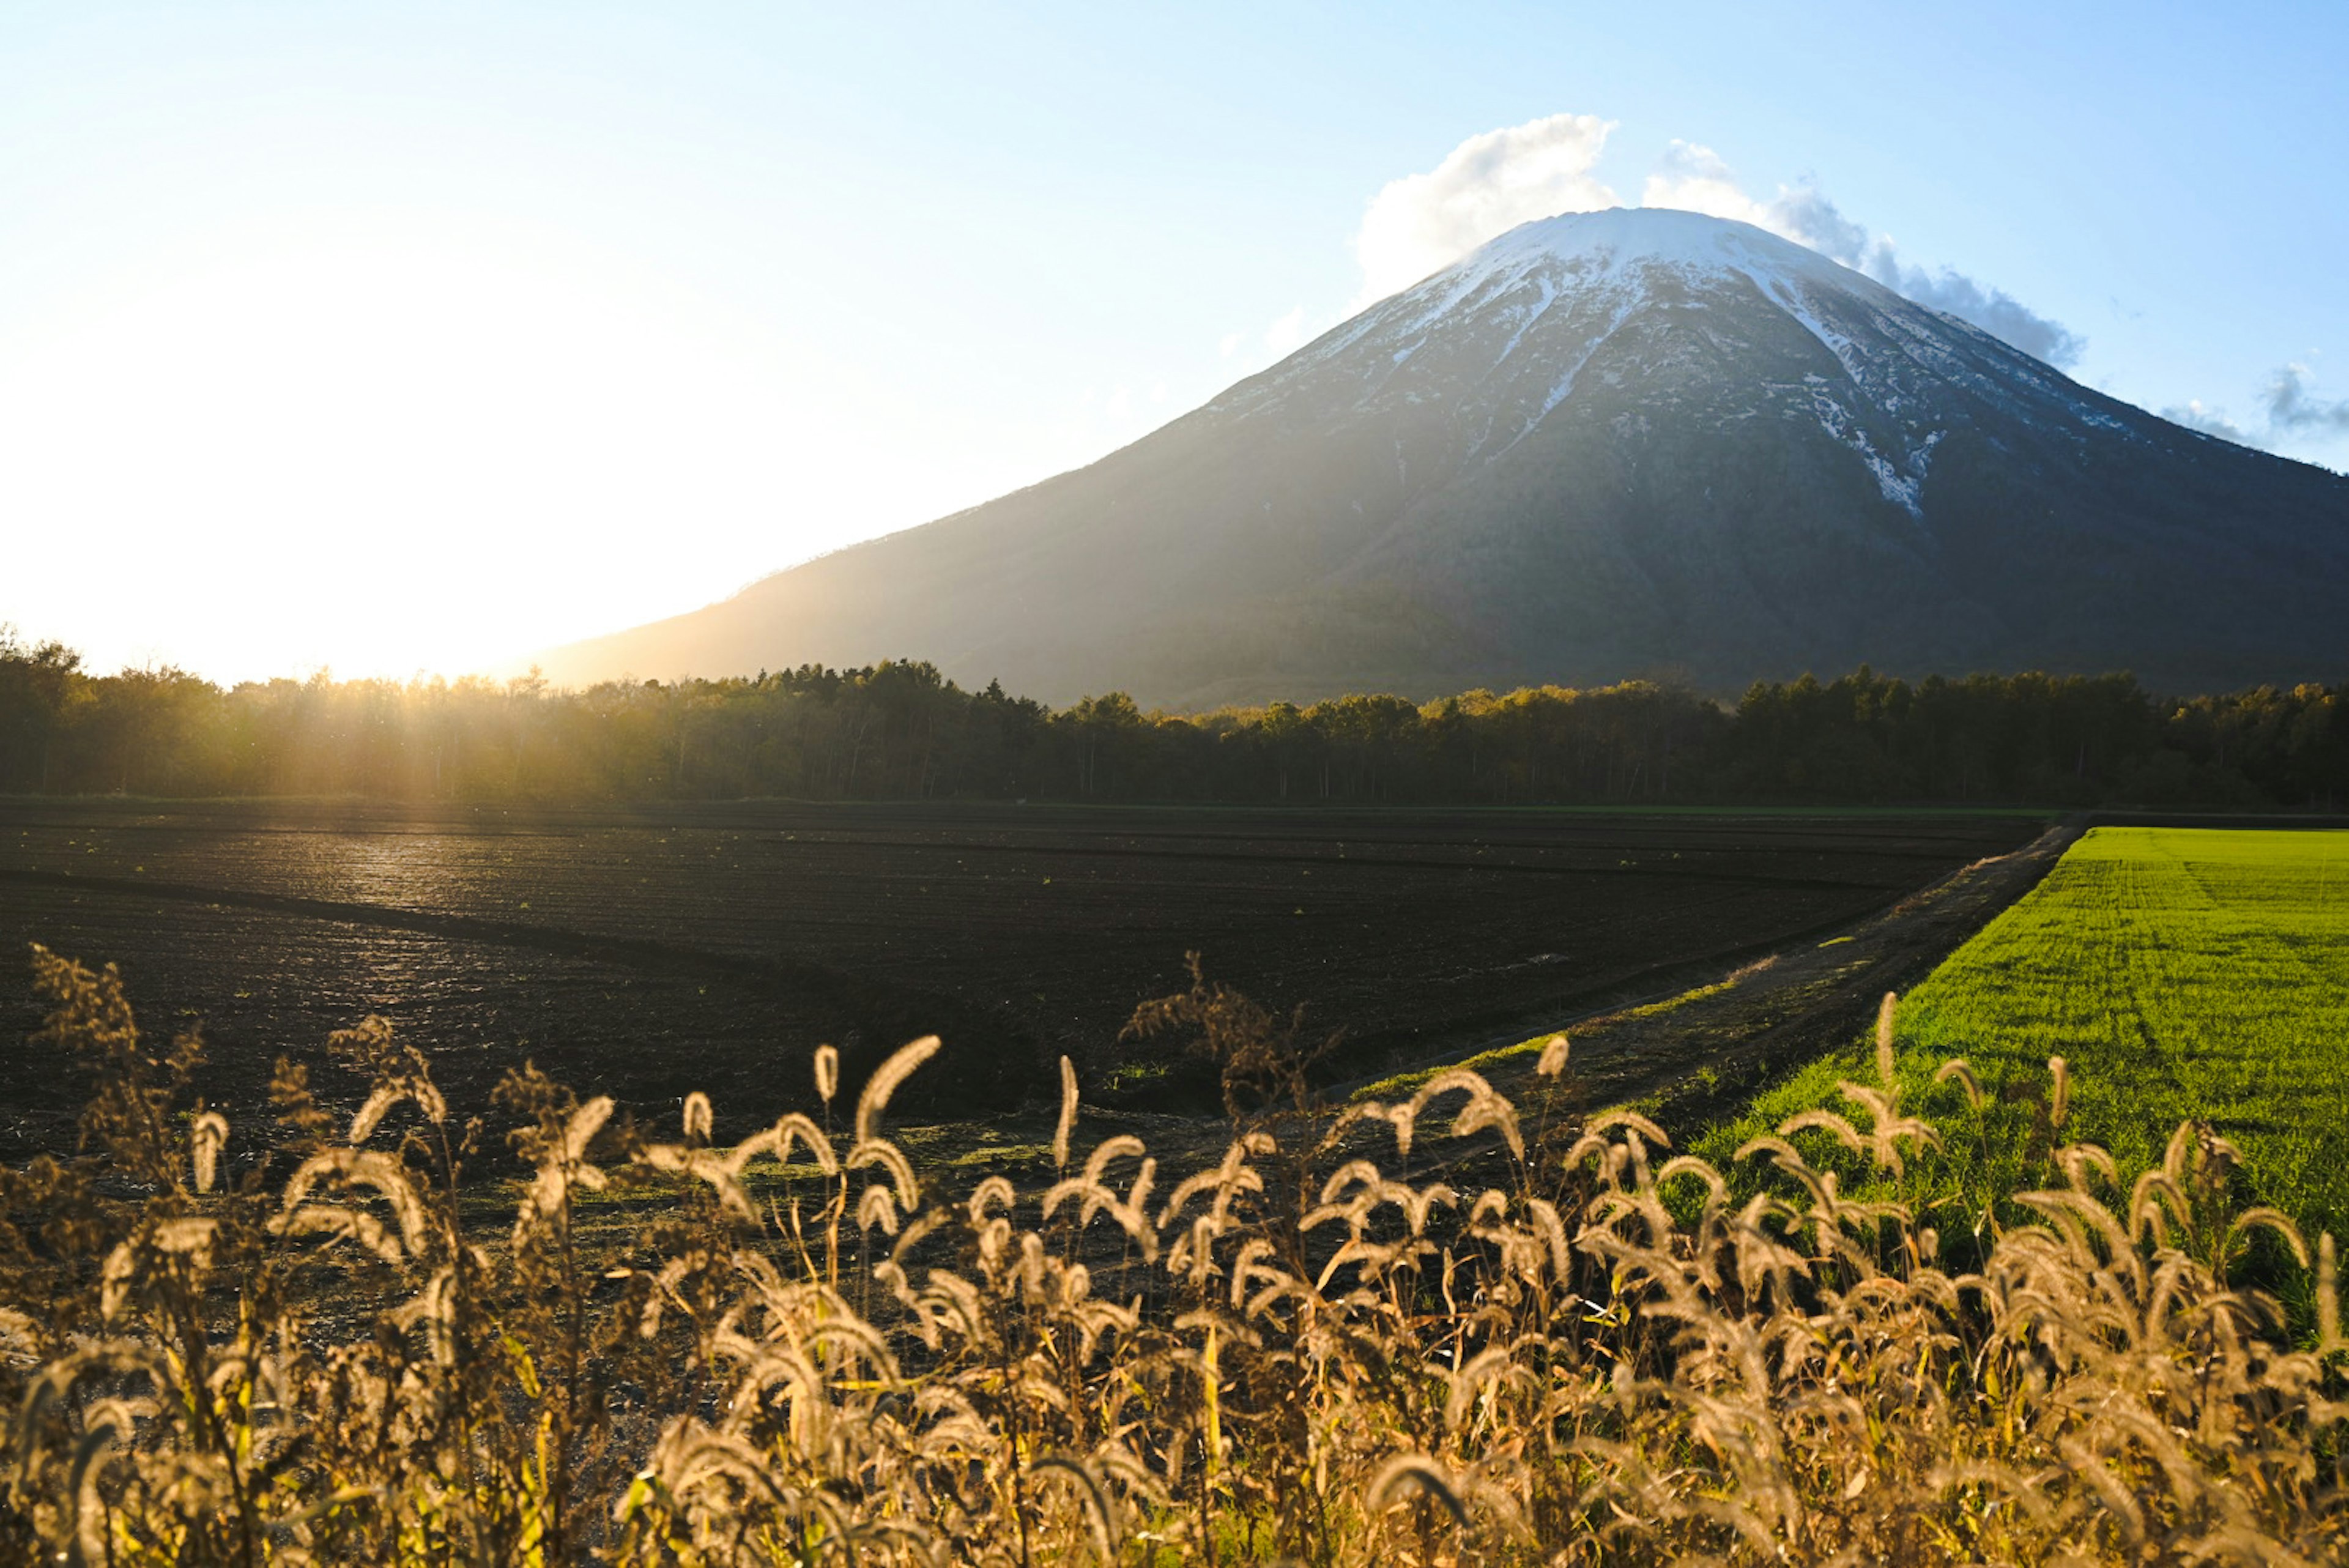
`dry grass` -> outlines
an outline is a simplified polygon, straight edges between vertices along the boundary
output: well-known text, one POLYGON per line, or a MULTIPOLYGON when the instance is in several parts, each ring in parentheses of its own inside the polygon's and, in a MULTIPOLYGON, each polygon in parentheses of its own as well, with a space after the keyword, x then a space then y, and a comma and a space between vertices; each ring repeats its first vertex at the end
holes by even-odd
MULTIPOLYGON (((1733 1207, 1724 1179, 1628 1112, 1553 1126, 1455 1068, 1399 1103, 1253 1114, 1202 1169, 1164 1174, 1131 1136, 1083 1147, 1074 1075, 1065 1075, 1053 1181, 1024 1193, 999 1176, 957 1194, 930 1192, 883 1126, 890 1093, 936 1045, 907 1046, 843 1116, 821 1061, 824 1108, 721 1148, 698 1096, 667 1141, 529 1074, 499 1096, 531 1168, 510 1226, 468 1225, 460 1200, 483 1126, 455 1121, 416 1057, 374 1020, 337 1039, 377 1089, 347 1124, 281 1067, 276 1129, 242 1136, 192 1096, 201 1052, 191 1040, 155 1052, 139 1035, 117 980, 38 953, 53 1040, 102 1069, 82 1156, 0 1175, 0 1330, 6 1472, 0 1557, 78 1563, 787 1563, 2338 1562, 2348 1549, 2333 1246, 2318 1249, 2320 1343, 2289 1344, 2275 1303, 2223 1277, 2231 1238, 2282 1218, 2226 1210, 2224 1142, 2181 1127, 2163 1168, 2120 1192, 2097 1149, 2061 1149, 2066 1185, 2016 1198, 2043 1220, 1994 1236, 1976 1273, 1945 1272, 1934 1236, 1893 1207, 1850 1201, 1779 1132, 1743 1152, 1775 1167, 1765 1192, 1733 1207), (585 1241, 583 1199, 629 1188, 657 1218, 624 1246, 585 1241)), ((1225 1039, 1244 1013, 1206 991, 1153 1017, 1211 1035, 1237 1103, 1285 1081, 1277 1041, 1225 1039)), ((1896 1164, 1933 1141, 1889 1082, 1849 1085, 1858 1119, 1808 1118, 1874 1160, 1896 1164)), ((1542 1055, 1550 1085, 1568 1070, 1562 1041, 1542 1055)))

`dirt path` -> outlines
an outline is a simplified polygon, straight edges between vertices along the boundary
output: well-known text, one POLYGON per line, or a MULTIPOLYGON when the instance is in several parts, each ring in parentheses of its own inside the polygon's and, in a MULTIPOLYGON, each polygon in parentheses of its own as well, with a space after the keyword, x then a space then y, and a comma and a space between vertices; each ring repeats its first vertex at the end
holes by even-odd
MULTIPOLYGON (((2038 884, 2084 829, 2075 821, 2057 825, 2021 849, 1971 865, 1826 942, 1790 947, 1714 992, 1654 1009, 1631 1009, 1591 1020, 1569 1030, 1574 1070, 1586 1105, 1599 1106, 1653 1099, 1667 1127, 1690 1126, 1734 1111, 1774 1078, 1865 1033, 1885 992, 1909 990, 1999 913, 2038 884)), ((1519 1091, 1531 1075, 1531 1057, 1490 1075, 1504 1094, 1519 1091)))

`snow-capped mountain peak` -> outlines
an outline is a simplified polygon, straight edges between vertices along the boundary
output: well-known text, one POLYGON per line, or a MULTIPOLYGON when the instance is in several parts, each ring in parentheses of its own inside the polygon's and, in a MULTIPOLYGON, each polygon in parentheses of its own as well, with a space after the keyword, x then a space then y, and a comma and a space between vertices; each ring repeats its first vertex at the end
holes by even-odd
POLYGON ((1611 680, 1668 664, 1717 687, 1868 661, 1907 670, 2125 669, 2189 690, 2338 673, 2349 585, 2349 481, 2195 434, 2085 389, 2010 345, 1759 228, 1689 213, 1640 208, 1572 214, 1526 224, 1370 308, 1200 409, 1099 462, 933 524, 800 566, 705 612, 547 657, 558 678, 925 657, 978 684, 992 677, 1054 701, 1119 688, 1145 701, 1214 702, 1392 689, 1417 697, 1483 684, 1611 680))
POLYGON ((1638 386, 1682 388, 1699 375, 1721 397, 1713 417, 1727 424, 1771 412, 1816 424, 1884 500, 1920 524, 1933 453, 1955 429, 1986 407, 2072 431, 2126 430, 2125 421, 2051 368, 1966 324, 1919 305, 1817 253, 1748 224, 1671 209, 1617 209, 1562 215, 1521 225, 1354 318, 1208 407, 1229 417, 1264 417, 1302 394, 1322 404, 1335 388, 1350 389, 1357 413, 1440 400, 1466 434, 1461 462, 1489 463, 1530 440, 1619 414, 1625 391, 1638 386))
POLYGON ((1455 288, 1545 265, 1556 265, 1594 286, 1651 265, 1692 273, 1738 272, 1763 286, 1801 281, 1838 284, 1847 278, 1881 288, 1820 254, 1753 225, 1671 208, 1613 208, 1564 214, 1527 223, 1488 242, 1413 289, 1441 278, 1455 288))

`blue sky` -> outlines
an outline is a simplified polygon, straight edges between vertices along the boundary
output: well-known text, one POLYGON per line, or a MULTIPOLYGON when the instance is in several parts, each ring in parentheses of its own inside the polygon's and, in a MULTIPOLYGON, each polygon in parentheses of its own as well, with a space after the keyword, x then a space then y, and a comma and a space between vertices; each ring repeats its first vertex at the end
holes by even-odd
POLYGON ((1366 286, 1356 242, 1373 200, 1478 135, 1568 114, 1606 123, 1580 178, 1632 201, 1693 157, 1757 203, 1806 184, 1928 277, 1949 268, 2079 337, 2073 375, 2129 401, 2219 421, 2291 456, 2349 468, 2348 141, 2349 6, 2320 5, 1650 6, 217 5, 14 5, 0 10, 0 620, 83 647, 98 665, 167 659, 225 679, 331 665, 340 674, 459 669, 698 605, 811 554, 970 504, 1111 451, 1341 317, 1366 286), (2279 376, 2297 397, 2269 415, 2279 376))

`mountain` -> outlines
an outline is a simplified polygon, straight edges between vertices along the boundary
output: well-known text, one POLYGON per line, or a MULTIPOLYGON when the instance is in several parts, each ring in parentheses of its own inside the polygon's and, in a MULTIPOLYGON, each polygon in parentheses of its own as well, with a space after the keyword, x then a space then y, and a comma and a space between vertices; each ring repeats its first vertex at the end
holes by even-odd
POLYGON ((1751 225, 1648 208, 1571 214, 1523 225, 1101 462, 955 515, 809 562, 700 611, 553 651, 543 664, 562 682, 916 657, 1053 701, 1122 688, 1147 704, 1197 705, 1385 689, 1413 696, 1540 681, 1582 684, 1669 670, 1715 691, 1808 670, 2133 671, 2180 691, 2349 674, 2349 480, 2189 431, 2087 389, 1996 338, 1751 225))

